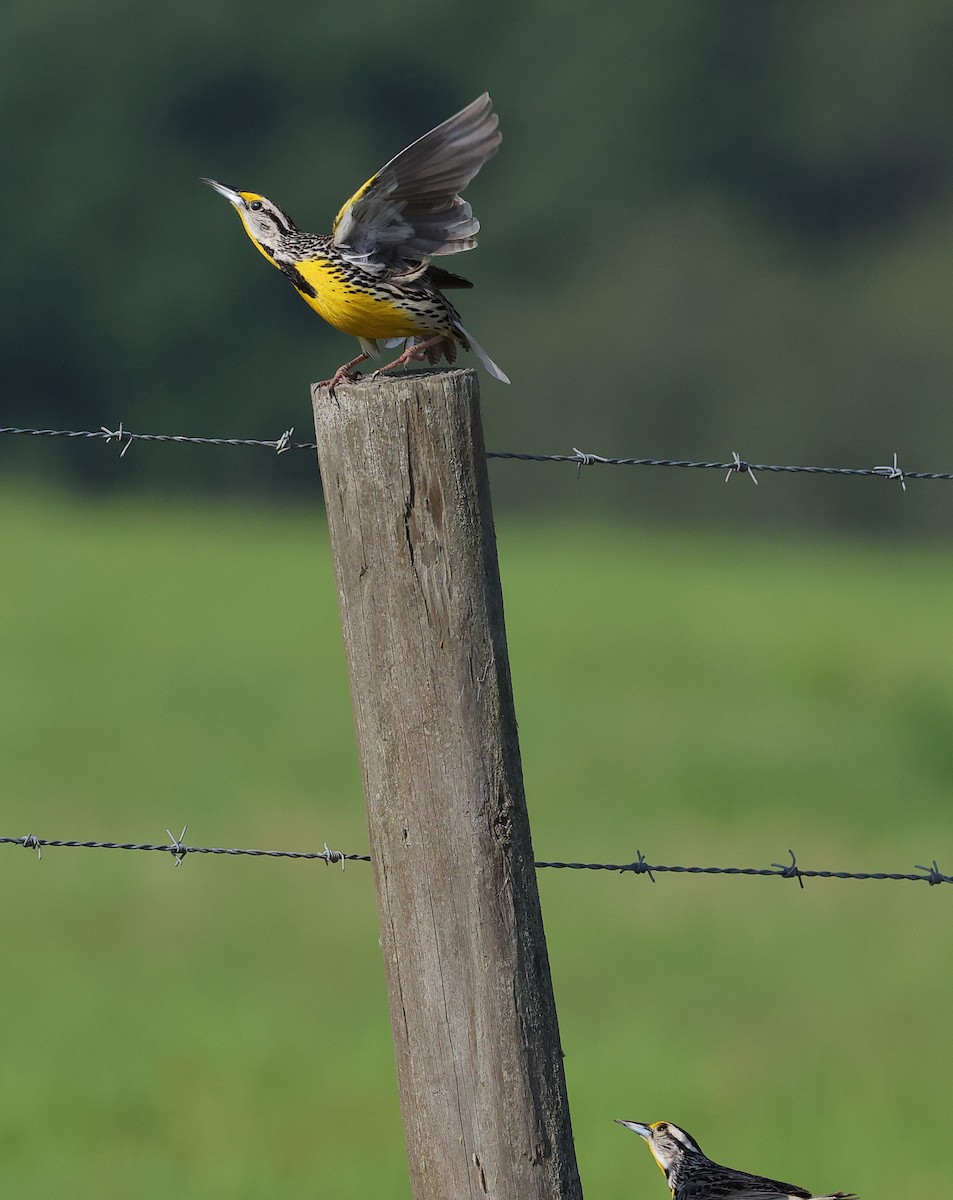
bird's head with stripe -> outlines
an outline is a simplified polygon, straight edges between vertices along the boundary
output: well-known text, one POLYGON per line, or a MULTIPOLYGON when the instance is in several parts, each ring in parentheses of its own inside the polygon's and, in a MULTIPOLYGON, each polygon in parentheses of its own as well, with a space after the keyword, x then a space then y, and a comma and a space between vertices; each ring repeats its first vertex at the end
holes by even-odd
POLYGON ((681 1128, 669 1122, 662 1121, 651 1124, 621 1120, 618 1123, 638 1134, 645 1140, 656 1161, 668 1180, 672 1172, 673 1167, 679 1165, 688 1157, 694 1156, 705 1157, 694 1138, 681 1128))
POLYGON ((297 229, 292 219, 275 204, 263 196, 252 192, 234 190, 214 180, 206 178, 201 180, 228 200, 235 208, 251 240, 269 256, 274 257, 286 238, 297 229))

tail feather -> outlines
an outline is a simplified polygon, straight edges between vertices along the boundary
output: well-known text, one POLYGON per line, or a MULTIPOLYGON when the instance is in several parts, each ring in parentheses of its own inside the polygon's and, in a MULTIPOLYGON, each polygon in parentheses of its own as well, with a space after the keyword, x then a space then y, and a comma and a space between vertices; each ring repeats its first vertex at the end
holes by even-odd
POLYGON ((511 382, 507 375, 498 367, 481 346, 458 322, 455 326, 463 336, 469 348, 475 354, 489 374, 500 382, 508 384, 511 382))

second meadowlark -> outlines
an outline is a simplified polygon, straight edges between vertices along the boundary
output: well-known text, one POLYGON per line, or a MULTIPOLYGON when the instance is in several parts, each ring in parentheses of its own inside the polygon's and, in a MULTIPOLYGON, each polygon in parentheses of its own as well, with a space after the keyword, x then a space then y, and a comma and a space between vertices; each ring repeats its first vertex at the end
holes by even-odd
POLYGON ((653 1156, 665 1175, 674 1200, 858 1200, 853 1193, 836 1192, 818 1195, 798 1186, 722 1166, 707 1158, 691 1135, 676 1125, 664 1121, 651 1124, 620 1120, 620 1124, 640 1135, 646 1142, 653 1156))
POLYGON ((473 286, 469 281, 430 263, 431 257, 459 253, 475 247, 479 223, 461 193, 500 145, 501 136, 489 96, 485 94, 407 147, 366 181, 341 208, 328 236, 303 232, 277 205, 258 193, 235 190, 211 179, 202 180, 233 204, 249 237, 265 258, 286 275, 303 299, 332 326, 358 338, 362 352, 340 368, 328 382, 331 387, 354 378, 354 368, 387 345, 407 344, 402 354, 381 369, 388 370, 426 357, 432 364, 455 361, 458 346, 475 353, 491 376, 508 383, 508 378, 464 328, 456 310, 444 294, 446 290, 473 286))

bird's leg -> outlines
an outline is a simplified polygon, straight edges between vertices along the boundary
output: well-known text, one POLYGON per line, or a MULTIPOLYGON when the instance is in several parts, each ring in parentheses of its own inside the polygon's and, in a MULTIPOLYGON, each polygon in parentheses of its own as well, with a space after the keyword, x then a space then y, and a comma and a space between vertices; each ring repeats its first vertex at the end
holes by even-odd
POLYGON ((327 386, 332 395, 336 386, 342 382, 353 382, 355 378, 352 374, 352 369, 356 366, 371 356, 366 352, 362 352, 356 357, 340 367, 337 370, 332 378, 321 382, 318 386, 327 386))
POLYGON ((375 377, 394 368, 407 365, 412 360, 421 360, 424 356, 423 352, 429 348, 443 341, 445 335, 441 334, 408 346, 398 358, 374 372, 375 377))

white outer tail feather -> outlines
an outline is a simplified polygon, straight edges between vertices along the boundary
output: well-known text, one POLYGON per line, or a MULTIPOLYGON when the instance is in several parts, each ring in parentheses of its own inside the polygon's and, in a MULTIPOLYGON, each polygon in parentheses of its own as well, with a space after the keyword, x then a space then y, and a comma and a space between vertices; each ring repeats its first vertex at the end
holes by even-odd
POLYGON ((457 321, 456 326, 466 339, 472 350, 490 375, 499 381, 507 384, 511 382, 508 377, 489 356, 478 342, 457 321))

